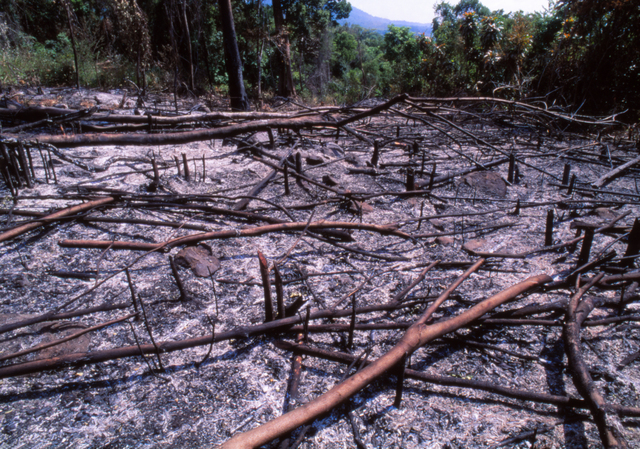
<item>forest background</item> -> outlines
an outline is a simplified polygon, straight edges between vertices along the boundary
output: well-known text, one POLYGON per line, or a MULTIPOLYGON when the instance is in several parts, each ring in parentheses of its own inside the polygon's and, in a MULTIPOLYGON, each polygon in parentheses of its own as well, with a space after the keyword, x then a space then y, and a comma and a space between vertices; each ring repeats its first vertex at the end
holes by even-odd
POLYGON ((546 12, 529 14, 489 10, 477 0, 463 0, 454 5, 444 1, 436 4, 432 35, 414 34, 409 28, 392 26, 383 34, 346 23, 352 6, 345 0, 135 0, 0 0, 0 86, 78 86, 102 89, 137 86, 142 93, 148 89, 176 90, 185 95, 230 94, 223 39, 224 3, 231 6, 245 91, 254 100, 297 96, 307 103, 350 104, 372 97, 385 97, 401 92, 424 96, 494 96, 511 99, 539 101, 565 107, 578 114, 617 115, 623 121, 636 122, 640 116, 640 6, 636 0, 557 0, 546 12))

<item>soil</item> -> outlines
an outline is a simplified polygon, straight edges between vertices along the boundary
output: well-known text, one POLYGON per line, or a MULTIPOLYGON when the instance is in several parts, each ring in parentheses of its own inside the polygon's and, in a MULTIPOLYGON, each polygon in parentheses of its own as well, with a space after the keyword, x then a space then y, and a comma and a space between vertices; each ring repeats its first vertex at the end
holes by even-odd
MULTIPOLYGON (((421 119, 413 119, 389 110, 352 124, 350 134, 330 128, 297 133, 274 129, 275 149, 266 133, 181 145, 60 148, 67 159, 52 155, 56 178, 33 146, 34 187, 21 187, 16 198, 4 183, 0 185, 3 231, 34 219, 22 211, 47 213, 102 196, 115 195, 115 202, 78 217, 52 222, 0 244, 0 325, 49 312, 78 297, 65 311, 123 303, 124 308, 29 326, 0 335, 0 357, 134 312, 126 268, 146 316, 99 329, 63 345, 2 362, 2 367, 60 355, 152 343, 179 340, 218 333, 262 323, 266 317, 257 253, 263 253, 271 265, 278 261, 287 305, 303 298, 301 310, 329 308, 364 283, 355 296, 357 307, 385 303, 413 281, 429 262, 443 261, 402 300, 413 307, 358 315, 357 323, 411 322, 482 253, 520 254, 545 247, 547 212, 553 210, 553 245, 576 238, 576 224, 607 225, 622 214, 613 231, 595 233, 589 261, 616 254, 583 274, 638 272, 637 264, 620 271, 620 260, 629 246, 628 232, 640 214, 639 167, 629 169, 601 189, 591 189, 591 182, 639 154, 637 144, 603 127, 582 128, 483 105, 464 107, 452 105, 434 107, 434 118, 401 104, 400 109, 421 119), (328 221, 394 225, 415 239, 352 229, 339 247, 299 231, 210 240, 195 253, 203 258, 199 266, 218 268, 208 277, 176 264, 186 296, 179 291, 169 263, 185 246, 150 252, 60 247, 59 241, 75 239, 159 243, 178 237, 208 231, 251 229, 268 223, 211 212, 211 206, 229 210, 273 169, 256 156, 273 163, 300 152, 304 175, 341 193, 295 178, 295 170, 289 169, 289 195, 279 171, 244 210, 287 222, 328 221), (514 153, 517 159, 517 176, 509 183, 508 162, 480 172, 480 167, 514 153), (560 185, 567 162, 576 178, 572 193, 560 185), (426 191, 434 163, 436 176, 460 173, 426 191), (419 193, 406 195, 407 168, 412 168, 419 193), (376 167, 371 165, 373 147, 366 139, 384 141, 376 167), (134 219, 180 223, 175 227, 124 222, 134 219), (188 161, 190 178, 185 180, 182 156, 188 161), (155 180, 151 160, 160 168, 155 180), (85 165, 109 168, 92 172, 85 165)), ((9 448, 62 447, 95 448, 212 447, 284 413, 293 354, 274 345, 279 340, 296 341, 296 332, 282 332, 233 339, 173 352, 69 366, 0 380, 0 446, 9 448)), ((602 443, 589 411, 519 400, 477 390, 440 386, 405 378, 401 407, 394 407, 396 376, 393 372, 368 386, 344 405, 312 423, 299 448, 356 447, 349 411, 366 448, 490 448, 520 434, 507 448, 601 448, 602 443)), ((553 311, 531 317, 555 321, 556 326, 473 324, 414 352, 407 364, 412 369, 455 378, 485 381, 518 389, 577 397, 562 340, 563 311, 553 311)), ((637 320, 582 328, 582 350, 596 387, 611 404, 640 407, 638 360, 622 367, 619 362, 640 350, 637 320)), ((436 311, 435 320, 446 319, 528 277, 545 273, 560 281, 576 268, 581 243, 517 258, 491 257, 436 311)), ((173 98, 157 94, 140 103, 134 94, 85 92, 44 89, 43 94, 23 90, 10 97, 21 104, 89 107, 99 101, 114 114, 174 112, 173 98)), ((405 329, 356 331, 352 348, 347 348, 347 332, 310 333, 308 345, 358 355, 369 349, 373 361, 398 342, 405 329)), ((314 357, 304 357, 297 405, 318 397, 341 380, 348 367, 314 357)), ((563 288, 526 294, 495 312, 568 299, 576 289, 566 284, 563 288)), ((638 314, 640 304, 633 294, 623 307, 596 307, 589 319, 638 314)), ((64 124, 29 130, 16 137, 28 143, 45 132, 79 133, 78 125, 64 124)), ((622 431, 630 447, 640 447, 639 418, 621 417, 622 431)), ((180 113, 222 106, 218 100, 179 99, 180 113)), ((620 300, 621 285, 611 289, 594 288, 586 295, 603 303, 620 300)), ((302 109, 294 105, 273 103, 269 110, 294 113, 302 109)), ((349 316, 310 324, 350 324, 349 316)), ((383 102, 372 100, 356 106, 362 111, 383 102)), ((3 128, 23 123, 4 120, 3 128)))

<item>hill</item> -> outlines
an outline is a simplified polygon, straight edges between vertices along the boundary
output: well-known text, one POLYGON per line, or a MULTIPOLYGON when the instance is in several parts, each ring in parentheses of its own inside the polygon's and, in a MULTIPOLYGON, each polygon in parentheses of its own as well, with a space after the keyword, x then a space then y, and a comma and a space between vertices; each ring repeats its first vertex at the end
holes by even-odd
POLYGON ((386 33, 388 25, 392 25, 404 27, 408 27, 415 33, 430 35, 432 30, 432 25, 423 23, 411 22, 396 20, 391 20, 370 15, 364 11, 352 6, 352 11, 349 18, 337 21, 342 24, 348 23, 354 25, 358 25, 364 28, 375 30, 382 34, 386 33))

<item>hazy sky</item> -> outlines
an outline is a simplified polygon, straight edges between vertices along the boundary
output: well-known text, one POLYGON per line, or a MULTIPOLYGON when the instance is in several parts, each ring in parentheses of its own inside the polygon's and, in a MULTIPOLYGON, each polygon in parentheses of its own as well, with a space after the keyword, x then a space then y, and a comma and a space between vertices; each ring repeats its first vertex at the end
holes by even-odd
MULTIPOLYGON (((434 16, 434 6, 438 0, 349 0, 353 6, 366 12, 374 16, 395 20, 400 20, 423 23, 431 23, 434 16)), ((492 10, 504 9, 507 12, 522 10, 526 12, 542 11, 549 6, 549 0, 481 0, 482 4, 492 10)), ((459 2, 456 0, 449 0, 450 4, 454 5, 459 2)))

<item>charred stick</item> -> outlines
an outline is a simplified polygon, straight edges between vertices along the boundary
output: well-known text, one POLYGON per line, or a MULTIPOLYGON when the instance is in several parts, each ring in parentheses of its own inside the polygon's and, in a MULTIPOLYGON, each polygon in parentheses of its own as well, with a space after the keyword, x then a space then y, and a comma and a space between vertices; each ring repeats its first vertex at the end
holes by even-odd
MULTIPOLYGON (((285 404, 284 411, 285 413, 294 409, 298 400, 298 394, 302 371, 302 354, 293 350, 292 359, 291 375, 285 400, 285 404)), ((289 449, 291 434, 284 436, 280 444, 280 449, 289 449)), ((301 344, 304 338, 303 334, 298 334, 296 340, 297 344, 301 344)))
POLYGON ((397 294, 389 301, 388 305, 393 305, 400 304, 407 294, 415 287, 421 282, 423 281, 429 271, 441 262, 438 260, 431 263, 426 267, 423 270, 418 276, 418 277, 411 282, 407 287, 397 294))
POLYGON ((180 168, 180 163, 179 159, 177 155, 175 155, 174 158, 175 163, 177 168, 178 176, 181 177, 182 175, 181 166, 180 168))
POLYGON ((592 244, 593 243, 594 231, 593 229, 586 229, 585 232, 584 239, 582 244, 581 251, 577 263, 577 267, 581 267, 588 263, 592 244))
POLYGON ((182 159, 184 170, 184 174, 185 180, 190 181, 190 172, 188 164, 187 157, 185 153, 182 153, 182 159))
POLYGON ((437 166, 436 162, 434 162, 432 168, 432 172, 431 170, 429 181, 427 190, 432 190, 436 178, 436 174, 437 166))
POLYGON ((432 315, 437 309, 451 294, 457 287, 473 273, 478 270, 481 265, 485 262, 485 259, 480 259, 470 267, 453 283, 430 305, 416 322, 416 324, 426 324, 430 320, 432 315))
POLYGON ((145 355, 144 351, 143 351, 139 340, 135 331, 135 329, 131 321, 127 322, 129 323, 135 341, 138 349, 139 349, 139 354, 145 362, 150 372, 151 373, 161 379, 167 381, 167 379, 157 375, 149 362, 148 358, 145 355))
POLYGON ((364 250, 343 244, 335 241, 335 240, 326 238, 319 234, 307 232, 308 235, 316 239, 337 247, 354 253, 359 254, 376 259, 384 260, 389 261, 406 261, 411 260, 404 256, 386 255, 364 250))
MULTIPOLYGON (((251 190, 247 195, 248 197, 241 200, 233 206, 233 210, 239 211, 245 208, 250 202, 252 198, 248 198, 250 197, 254 197, 258 195, 275 176, 279 170, 274 169, 269 173, 255 186, 251 190)), ((287 155, 280 159, 278 166, 280 169, 284 164, 286 167, 286 161, 291 153, 290 151, 287 155)))
POLYGON ((302 174, 302 159, 301 154, 300 152, 296 152, 295 159, 295 167, 297 174, 302 174))
POLYGON ((215 282, 214 278, 213 273, 210 272, 210 276, 212 284, 212 289, 214 296, 216 312, 216 319, 220 318, 219 317, 218 299, 216 290, 215 286, 215 282))
POLYGON ((545 238, 545 247, 553 246, 553 234, 554 214, 553 209, 549 209, 547 213, 546 223, 545 238))
POLYGON ((409 239, 411 235, 396 230, 395 225, 378 225, 362 223, 321 221, 312 223, 302 222, 282 223, 247 229, 216 231, 176 238, 162 243, 153 243, 83 240, 63 240, 58 243, 61 247, 106 248, 151 251, 183 245, 188 245, 207 240, 257 236, 273 232, 294 231, 304 230, 308 226, 308 230, 318 230, 338 228, 364 230, 397 236, 402 238, 409 239))
POLYGON ((211 228, 203 225, 196 225, 183 222, 167 221, 151 220, 135 219, 113 218, 85 216, 79 219, 84 222, 109 223, 123 223, 144 225, 151 226, 157 226, 168 227, 206 231, 211 228))
POLYGON ((290 195, 289 177, 288 168, 288 164, 285 163, 283 167, 284 181, 285 191, 285 195, 290 195))
POLYGON ((569 180, 570 179, 571 165, 567 163, 567 164, 564 165, 562 180, 562 184, 566 186, 568 186, 569 180))
POLYGON ((356 324, 356 294, 352 295, 352 310, 351 319, 349 327, 348 340, 347 345, 347 349, 351 349, 353 346, 353 342, 354 332, 356 324))
POLYGON ((265 314, 265 318, 264 323, 269 322, 275 320, 275 315, 273 307, 272 295, 271 290, 271 284, 269 274, 269 270, 267 261, 263 254, 259 250, 258 253, 259 267, 261 275, 264 292, 265 314))
POLYGON ((33 183, 30 174, 29 166, 24 147, 22 143, 23 142, 19 142, 17 147, 19 159, 19 163, 21 168, 24 175, 24 178, 28 188, 33 188, 33 183))
POLYGON ((170 267, 177 286, 180 293, 180 299, 184 301, 188 299, 188 295, 185 289, 182 281, 176 264, 173 256, 169 256, 170 267))
MULTIPOLYGON (((410 327, 412 323, 402 322, 380 322, 378 323, 356 323, 353 327, 353 331, 387 330, 406 329, 410 327)), ((334 323, 332 324, 310 325, 306 327, 307 333, 326 333, 349 332, 351 328, 351 323, 343 324, 334 323)), ((294 326, 287 330, 293 332, 303 331, 305 330, 304 326, 294 326)))
POLYGON ((551 251, 576 244, 578 242, 584 239, 584 236, 580 236, 570 241, 543 248, 533 250, 522 253, 511 254, 507 253, 494 253, 474 251, 472 253, 477 256, 487 258, 505 258, 520 259, 524 259, 529 256, 540 252, 551 251))
POLYGON ((633 362, 639 358, 640 358, 640 351, 636 351, 636 352, 631 354, 623 359, 618 365, 618 369, 621 369, 633 362))
POLYGON ((139 313, 138 306, 136 300, 136 294, 134 286, 131 277, 130 272, 128 266, 125 270, 126 275, 131 295, 132 299, 132 302, 136 316, 135 320, 139 320, 139 313))
POLYGON ((54 184, 58 184, 57 176, 55 170, 54 163, 52 158, 51 151, 50 147, 47 147, 47 151, 49 156, 48 159, 49 166, 50 166, 54 181, 54 184))
MULTIPOLYGON (((428 383, 446 386, 481 390, 520 400, 566 406, 584 409, 588 408, 586 401, 566 396, 554 395, 499 386, 489 382, 477 381, 449 376, 440 376, 406 368, 405 373, 406 378, 421 380, 428 383)), ((277 341, 276 346, 284 350, 295 350, 302 354, 333 361, 344 364, 349 364, 356 360, 356 355, 331 351, 284 341, 277 341)), ((640 416, 640 408, 621 406, 611 404, 613 411, 625 416, 640 416)))
POLYGON ((27 224, 18 227, 0 234, 0 242, 14 238, 29 231, 37 228, 53 221, 56 221, 65 217, 89 210, 103 205, 115 201, 115 199, 111 197, 106 197, 75 206, 63 209, 44 217, 40 220, 27 224))
POLYGON ((160 355, 160 349, 156 343, 148 320, 143 302, 141 296, 138 296, 138 300, 141 308, 143 320, 146 328, 150 337, 150 339, 155 350, 155 354, 156 354, 159 366, 161 371, 164 371, 164 369, 160 355))
POLYGON ((508 176, 508 182, 512 184, 514 183, 515 162, 515 155, 516 154, 512 153, 509 155, 508 176))
POLYGON ((9 166, 13 171, 15 179, 16 179, 17 187, 23 187, 23 180, 20 174, 20 164, 13 148, 8 148, 8 154, 7 159, 10 163, 9 162, 9 166))
POLYGON ((311 314, 309 305, 307 305, 306 309, 306 313, 304 321, 304 325, 303 334, 305 344, 308 344, 309 340, 308 336, 309 332, 309 323, 311 314))
POLYGON ((400 361, 395 369, 396 373, 396 393, 394 401, 394 407, 398 409, 400 408, 402 399, 403 387, 404 380, 405 374, 405 367, 407 360, 406 354, 400 361))
POLYGON ((406 179, 406 183, 405 185, 408 192, 416 190, 415 177, 414 169, 410 168, 407 171, 406 179))
MULTIPOLYGON (((130 303, 124 303, 113 305, 105 305, 92 308, 58 314, 54 312, 50 312, 31 318, 16 322, 6 324, 0 327, 0 333, 6 332, 34 324, 42 322, 75 317, 97 312, 130 308, 130 303)), ((266 323, 255 327, 243 328, 239 328, 237 336, 232 331, 231 338, 239 338, 243 335, 254 332, 258 335, 269 332, 276 329, 286 328, 293 325, 304 322, 304 318, 297 318, 292 316, 274 323, 266 323)), ((310 319, 329 318, 333 318, 350 316, 351 310, 320 309, 322 310, 315 310, 310 314, 310 319)), ((397 306, 391 306, 386 304, 361 307, 357 309, 357 314, 364 314, 379 311, 395 310, 405 305, 397 306)), ((56 309, 56 311, 71 304, 87 293, 95 289, 95 287, 73 298, 63 305, 56 309)), ((104 282, 116 275, 111 275, 101 282, 104 282)), ((410 303, 405 306, 414 306, 414 303, 410 303)), ((344 299, 348 299, 349 295, 344 299)), ((226 340, 225 336, 222 340, 226 340)))
POLYGON ((154 175, 153 182, 156 186, 158 186, 160 182, 160 178, 158 168, 157 161, 156 163, 155 156, 151 161, 154 175))
POLYGON ((278 314, 276 318, 280 319, 285 317, 285 307, 283 287, 283 283, 281 275, 277 265, 274 265, 275 286, 276 292, 276 298, 278 314))
POLYGON ((200 362, 196 363, 196 367, 198 367, 198 368, 207 360, 211 353, 215 339, 215 324, 208 315, 205 314, 206 317, 208 321, 212 328, 211 341, 208 351, 200 362))
POLYGON ((613 422, 614 417, 607 413, 609 408, 604 399, 593 383, 587 366, 582 355, 580 344, 580 326, 593 308, 593 302, 580 301, 583 295, 605 275, 599 274, 588 284, 576 292, 568 303, 563 335, 566 350, 573 379, 579 392, 586 400, 600 434, 601 440, 606 448, 623 448, 628 446, 623 436, 613 422))
POLYGON ((572 195, 574 188, 576 180, 576 175, 572 173, 569 185, 567 191, 567 195, 572 195))
POLYGON ((45 177, 45 181, 48 185, 49 183, 49 174, 48 165, 42 150, 41 146, 38 145, 38 150, 40 154, 42 160, 45 177))
POLYGON ((353 413, 350 410, 346 413, 349 420, 352 430, 354 438, 354 442, 355 442, 358 449, 367 449, 366 444, 362 441, 360 433, 358 429, 357 423, 353 413))
MULTIPOLYGON (((309 177, 304 175, 300 172, 298 172, 296 167, 296 173, 295 175, 298 181, 303 180, 307 182, 339 195, 344 195, 344 192, 337 189, 331 187, 321 182, 316 181, 309 177)), ((283 168, 277 165, 263 159, 254 157, 253 159, 279 171, 285 170, 283 168)))
POLYGON ((455 338, 444 338, 442 339, 445 344, 449 344, 456 343, 461 345, 479 348, 485 350, 489 350, 498 352, 513 356, 514 357, 526 360, 534 361, 538 361, 540 357, 520 353, 504 349, 497 346, 468 340, 463 338, 453 339, 455 338))
POLYGON ((633 225, 631 232, 628 239, 629 242, 624 256, 625 260, 620 264, 626 267, 633 267, 634 261, 633 257, 637 255, 640 251, 640 220, 636 218, 633 225))
POLYGON ((26 148, 26 153, 28 158, 30 169, 31 175, 34 180, 36 179, 35 170, 30 146, 26 148))
POLYGON ((2 166, 1 168, 0 166, 0 171, 2 174, 7 186, 9 189, 11 193, 12 197, 16 197, 18 193, 18 191, 15 187, 11 178, 11 176, 6 166, 2 166))
POLYGON ((503 440, 499 443, 492 446, 488 449, 497 449, 501 447, 511 446, 524 440, 529 440, 533 444, 535 443, 537 435, 540 433, 544 433, 552 431, 554 427, 552 426, 544 426, 544 425, 531 430, 522 432, 515 436, 503 440))
POLYGON ((377 167, 379 161, 380 155, 380 151, 379 147, 380 143, 376 140, 375 142, 374 140, 374 147, 371 162, 372 167, 377 167))
MULTIPOLYGON (((13 365, 0 367, 0 378, 4 378, 65 367, 71 364, 90 364, 127 357, 143 354, 156 354, 156 346, 147 343, 147 345, 122 347, 87 353, 68 354, 58 357, 13 365)), ((244 338, 292 329, 296 332, 304 331, 304 325, 301 329, 291 328, 296 324, 308 322, 313 319, 346 317, 352 313, 350 309, 333 311, 325 309, 311 311, 307 305, 308 320, 301 316, 294 316, 253 326, 241 327, 226 332, 218 333, 215 337, 216 342, 244 338)), ((157 346, 163 352, 170 352, 210 344, 211 336, 205 336, 181 340, 158 342, 157 346)), ((359 307, 356 313, 361 314, 387 310, 394 310, 398 308, 384 304, 359 307)), ((44 318, 33 321, 24 321, 20 323, 13 323, 12 329, 52 319, 53 314, 47 314, 44 318)), ((94 311, 109 310, 117 308, 127 308, 131 304, 122 304, 117 306, 102 306, 94 311)), ((79 311, 59 315, 60 318, 67 318, 84 314, 79 311)), ((414 307, 415 303, 407 303, 398 307, 414 307)), ((562 322, 550 322, 561 326, 562 322)), ((371 325, 356 325, 357 328, 361 326, 373 326, 371 325)), ((616 319, 629 317, 615 317, 616 319)), ((640 316, 635 318, 640 321, 640 316)), ((344 326, 340 331, 345 331, 344 326)), ((484 322, 480 320, 475 323, 484 322)))

